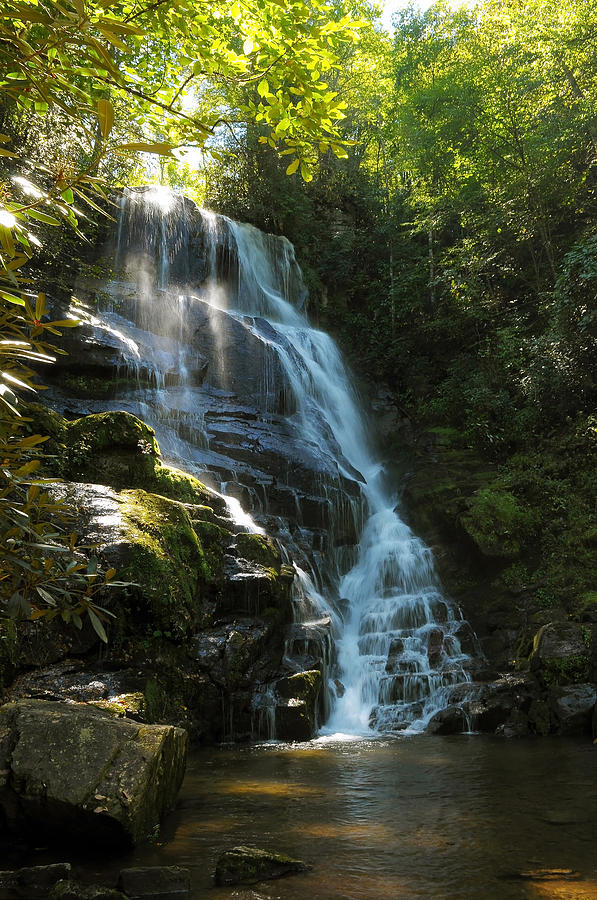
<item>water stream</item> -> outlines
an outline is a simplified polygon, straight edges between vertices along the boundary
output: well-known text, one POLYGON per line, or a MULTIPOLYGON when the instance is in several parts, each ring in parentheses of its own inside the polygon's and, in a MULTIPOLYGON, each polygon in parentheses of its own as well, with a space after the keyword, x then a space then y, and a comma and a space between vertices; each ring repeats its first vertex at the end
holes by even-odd
POLYGON ((295 566, 295 644, 288 642, 287 664, 300 670, 298 646, 308 630, 322 634, 318 658, 326 673, 325 730, 352 734, 423 729, 433 714, 448 704, 451 687, 469 681, 470 658, 460 649, 459 632, 463 625, 461 614, 440 591, 430 551, 405 523, 370 438, 370 426, 337 347, 328 335, 311 327, 302 309, 307 293, 289 241, 196 208, 191 202, 164 189, 128 190, 123 198, 113 254, 119 277, 106 285, 95 323, 119 340, 124 366, 135 373, 136 388, 122 393, 112 405, 134 412, 154 427, 164 455, 236 499, 250 512, 249 527, 263 527, 279 536, 295 566))
MULTIPOLYGON (((597 825, 597 751, 589 742, 562 738, 510 741, 484 736, 437 737, 414 735, 389 739, 338 741, 330 738, 299 745, 275 745, 206 749, 191 756, 176 810, 165 819, 157 844, 145 845, 117 858, 73 859, 85 880, 114 885, 119 869, 133 865, 181 865, 191 870, 191 900, 271 899, 286 900, 406 900, 595 900, 597 896, 597 860, 593 849, 597 825), (238 844, 258 846, 304 859, 314 867, 311 872, 247 887, 215 888, 212 877, 219 854, 238 844)), ((20 863, 37 864, 55 860, 40 849, 20 863)))

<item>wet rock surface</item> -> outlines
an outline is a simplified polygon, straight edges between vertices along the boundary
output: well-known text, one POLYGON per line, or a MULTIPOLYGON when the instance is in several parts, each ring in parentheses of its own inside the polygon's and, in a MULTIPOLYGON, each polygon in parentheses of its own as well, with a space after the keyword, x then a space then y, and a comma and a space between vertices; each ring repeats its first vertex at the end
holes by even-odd
POLYGON ((70 880, 72 868, 71 863, 56 863, 45 866, 35 866, 25 867, 15 870, 0 871, 0 890, 9 890, 24 900, 45 900, 49 895, 53 886, 64 880, 70 880))
POLYGON ((119 889, 131 900, 183 900, 190 897, 191 881, 189 869, 177 866, 150 866, 123 869, 120 873, 118 884, 119 889))
POLYGON ((569 735, 591 733, 592 723, 595 706, 597 699, 597 686, 593 684, 577 684, 569 686, 552 688, 550 692, 550 708, 557 733, 569 735))
POLYGON ((588 678, 589 672, 589 651, 591 626, 585 626, 572 622, 550 622, 542 627, 535 635, 530 662, 531 668, 545 685, 564 685, 588 678))
POLYGON ((73 880, 64 880, 57 883, 48 896, 48 900, 131 900, 117 889, 97 884, 86 884, 73 880))
POLYGON ((222 854, 218 860, 214 876, 216 885, 250 884, 266 880, 276 879, 288 875, 308 871, 311 867, 302 861, 290 857, 253 847, 238 846, 222 854))
POLYGON ((0 707, 0 750, 2 774, 0 797, 6 823, 16 830, 34 827, 49 838, 58 832, 76 842, 80 831, 86 840, 115 844, 134 844, 147 838, 162 816, 173 804, 183 778, 186 760, 187 736, 183 730, 167 726, 148 726, 114 717, 105 711, 85 704, 54 703, 41 700, 23 700, 0 707))

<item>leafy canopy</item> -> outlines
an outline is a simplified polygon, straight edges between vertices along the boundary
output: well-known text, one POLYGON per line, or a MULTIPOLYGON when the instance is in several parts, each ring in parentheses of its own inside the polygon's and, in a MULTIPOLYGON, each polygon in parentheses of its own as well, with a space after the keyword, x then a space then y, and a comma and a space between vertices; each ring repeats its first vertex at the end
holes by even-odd
POLYGON ((38 233, 66 223, 78 232, 83 209, 103 213, 109 207, 105 175, 115 157, 132 157, 143 151, 169 157, 176 146, 204 147, 217 156, 218 128, 238 129, 250 121, 259 123, 265 143, 293 159, 288 168, 308 179, 318 144, 340 148, 337 127, 345 107, 325 79, 338 63, 338 48, 355 40, 358 23, 334 15, 334 7, 319 0, 224 0, 206 3, 184 0, 5 0, 0 9, 0 110, 31 132, 42 117, 66 132, 62 152, 26 159, 21 146, 7 134, 0 134, 0 155, 10 174, 0 185, 0 592, 10 613, 62 618, 81 627, 84 612, 101 638, 107 639, 102 623, 109 614, 93 598, 115 576, 113 569, 99 579, 95 561, 88 563, 76 551, 75 538, 57 524, 62 510, 38 481, 40 435, 27 435, 19 404, 19 393, 35 390, 35 365, 52 362, 56 349, 46 341, 46 333, 60 337, 61 329, 76 324, 73 320, 49 321, 44 292, 33 291, 22 270, 40 243, 38 233), (225 83, 242 87, 236 107, 206 104, 210 85, 225 83))

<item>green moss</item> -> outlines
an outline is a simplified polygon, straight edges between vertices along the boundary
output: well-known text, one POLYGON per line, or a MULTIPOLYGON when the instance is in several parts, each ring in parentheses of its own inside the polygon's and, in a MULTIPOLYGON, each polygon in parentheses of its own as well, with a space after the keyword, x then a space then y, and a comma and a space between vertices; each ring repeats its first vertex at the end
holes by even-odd
POLYGON ((136 417, 123 411, 111 411, 82 417, 67 424, 65 436, 66 452, 62 473, 68 478, 82 478, 87 481, 107 484, 116 488, 147 485, 153 481, 160 451, 152 429, 136 417))
POLYGON ((147 483, 147 488, 166 497, 188 503, 209 506, 214 502, 214 495, 196 478, 173 467, 158 463, 155 467, 152 479, 147 483))
POLYGON ((534 515, 522 505, 513 494, 503 489, 497 484, 478 491, 468 504, 468 513, 461 518, 461 523, 484 555, 510 559, 517 556, 534 535, 535 528, 534 515))
POLYGON ((156 678, 149 678, 146 683, 144 693, 145 705, 147 720, 150 723, 162 722, 167 718, 170 706, 172 701, 165 689, 156 678))
POLYGON ((265 568, 279 572, 281 560, 280 551, 276 543, 270 538, 264 535, 249 533, 240 533, 236 539, 236 546, 240 556, 265 568))
POLYGON ((579 596, 576 607, 576 612, 580 615, 590 610, 595 610, 597 613, 597 591, 587 591, 579 596))
POLYGON ((561 686, 586 683, 589 679, 590 669, 590 663, 588 654, 577 654, 577 655, 561 658, 551 658, 542 661, 541 676, 544 683, 548 686, 561 686))
POLYGON ((179 638, 192 626, 198 613, 200 581, 209 578, 211 574, 205 554, 183 505, 163 497, 140 490, 122 491, 123 500, 122 513, 129 550, 127 562, 119 574, 122 579, 139 583, 142 587, 143 598, 150 600, 150 611, 145 611, 144 618, 150 620, 151 626, 179 638))
POLYGON ((210 578, 217 580, 223 571, 224 557, 224 548, 230 543, 231 535, 228 531, 220 526, 206 521, 198 520, 193 520, 192 525, 201 543, 209 571, 210 578))
POLYGON ((282 698, 300 700, 306 702, 305 714, 312 712, 314 707, 321 684, 321 672, 316 669, 297 673, 293 675, 279 680, 276 687, 277 692, 282 698))
POLYGON ((85 442, 93 451, 112 450, 117 447, 131 448, 157 459, 160 453, 154 430, 132 414, 122 411, 109 411, 102 413, 88 415, 75 420, 68 425, 68 439, 70 444, 85 442))

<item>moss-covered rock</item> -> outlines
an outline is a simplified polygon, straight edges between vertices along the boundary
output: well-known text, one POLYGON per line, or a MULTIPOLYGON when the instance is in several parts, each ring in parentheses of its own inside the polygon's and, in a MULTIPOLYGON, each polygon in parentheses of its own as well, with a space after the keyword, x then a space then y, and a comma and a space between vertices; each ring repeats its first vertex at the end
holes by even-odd
POLYGON ((42 900, 50 895, 54 885, 63 881, 71 881, 72 865, 68 863, 58 863, 42 866, 29 866, 14 870, 6 870, 0 871, 0 891, 7 892, 9 897, 23 898, 23 900, 42 900))
POLYGON ((135 844, 149 836, 165 811, 173 804, 184 774, 187 744, 186 732, 169 726, 148 726, 115 717, 86 704, 67 704, 27 700, 0 707, 0 763, 4 776, 0 798, 7 821, 16 828, 36 829, 36 834, 68 836, 73 841, 83 832, 86 842, 135 844))
POLYGON ((210 578, 211 573, 205 554, 185 508, 181 503, 141 490, 129 490, 120 493, 125 554, 119 572, 121 579, 139 584, 143 590, 136 592, 139 606, 150 606, 136 611, 156 630, 169 637, 181 638, 196 622, 200 604, 200 584, 210 578))
POLYGON ((159 449, 153 429, 131 414, 121 411, 111 411, 82 417, 68 424, 65 433, 66 455, 63 467, 63 475, 74 480, 82 480, 109 485, 116 488, 142 486, 152 481, 159 456, 159 449))
POLYGON ((49 900, 129 900, 128 897, 118 890, 104 885, 92 884, 84 884, 78 881, 69 879, 60 881, 53 887, 49 895, 46 895, 49 900))
POLYGON ((88 415, 69 421, 50 409, 40 404, 29 404, 26 410, 30 418, 29 429, 48 436, 49 440, 42 446, 46 455, 45 466, 47 473, 72 480, 104 484, 116 489, 129 488, 140 488, 186 503, 204 506, 221 515, 226 513, 225 501, 190 474, 162 463, 154 430, 132 414, 125 411, 112 411, 88 415))
POLYGON ((280 854, 252 847, 238 846, 223 853, 217 861, 215 876, 216 885, 250 884, 265 880, 275 879, 286 875, 309 870, 310 866, 299 860, 280 854))
POLYGON ((590 642, 590 633, 580 625, 572 622, 559 622, 545 624, 535 635, 530 660, 531 670, 537 674, 543 684, 547 686, 565 686, 588 681, 590 668, 589 646, 590 642))
POLYGON ((280 549, 276 542, 269 537, 265 535, 253 533, 242 533, 236 536, 236 549, 240 557, 257 564, 263 567, 272 569, 276 572, 280 572, 281 558, 280 549))
POLYGON ((276 684, 276 690, 279 696, 286 699, 294 698, 308 702, 314 709, 321 686, 321 672, 316 669, 297 673, 293 675, 280 679, 276 684))

